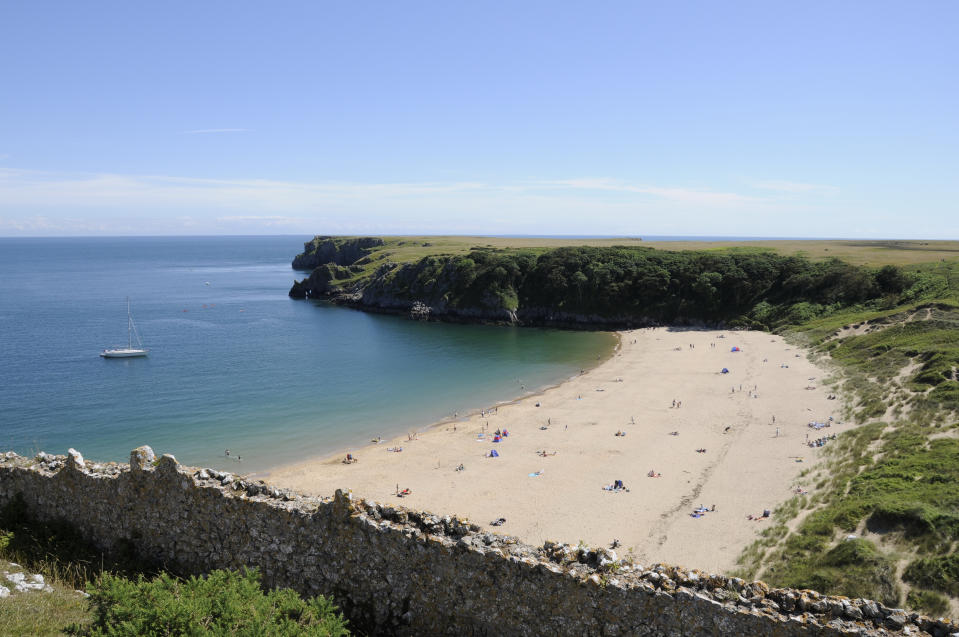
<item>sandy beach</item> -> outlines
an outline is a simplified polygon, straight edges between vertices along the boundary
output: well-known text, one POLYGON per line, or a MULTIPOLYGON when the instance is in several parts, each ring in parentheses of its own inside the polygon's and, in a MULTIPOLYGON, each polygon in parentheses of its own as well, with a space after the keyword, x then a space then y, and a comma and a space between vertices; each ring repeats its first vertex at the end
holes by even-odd
POLYGON ((342 455, 277 468, 268 474, 268 481, 309 494, 330 495, 338 488, 349 488, 355 496, 437 513, 463 515, 484 526, 502 517, 506 522, 492 529, 537 545, 548 539, 599 546, 620 540, 619 556, 629 552, 642 563, 666 562, 713 571, 731 571, 739 554, 772 521, 747 519, 792 497, 797 486, 812 487, 798 475, 817 461, 822 449, 808 447, 807 441, 841 432, 852 425, 840 424, 840 400, 828 400, 829 389, 821 384, 826 372, 807 360, 806 352, 769 333, 655 328, 620 332, 620 347, 609 360, 561 385, 482 414, 476 414, 420 432, 411 441, 408 435, 350 451, 359 461, 344 465, 342 455), (621 479, 629 491, 605 491, 603 487, 621 479), (716 509, 697 517, 690 516, 699 505, 716 509), (832 415, 832 426, 816 431, 808 422, 827 423, 832 415), (509 435, 493 443, 495 431, 506 429, 509 435), (410 493, 398 498, 397 487, 410 493))

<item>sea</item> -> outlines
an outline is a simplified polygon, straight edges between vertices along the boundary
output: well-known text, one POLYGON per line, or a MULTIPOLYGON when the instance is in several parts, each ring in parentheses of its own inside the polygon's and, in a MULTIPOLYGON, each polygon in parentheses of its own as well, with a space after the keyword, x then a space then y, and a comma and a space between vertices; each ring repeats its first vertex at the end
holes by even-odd
POLYGON ((399 317, 364 313, 318 301, 292 300, 286 295, 293 281, 307 275, 290 269, 291 260, 311 237, 303 236, 228 237, 0 238, 0 450, 31 456, 41 451, 63 455, 71 446, 93 461, 127 461, 131 449, 147 443, 159 454, 172 453, 183 464, 262 474, 277 466, 350 450, 380 436, 387 439, 526 395, 569 378, 610 353, 616 342, 611 333, 418 322, 399 317), (140 338, 150 352, 146 358, 104 359, 98 355, 105 348, 127 344, 127 298, 140 338))

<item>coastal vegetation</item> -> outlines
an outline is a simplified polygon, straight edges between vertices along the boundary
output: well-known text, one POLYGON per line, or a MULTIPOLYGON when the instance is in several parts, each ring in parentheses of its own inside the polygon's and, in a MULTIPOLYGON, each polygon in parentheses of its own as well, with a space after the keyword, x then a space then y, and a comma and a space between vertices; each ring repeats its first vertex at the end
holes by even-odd
MULTIPOLYGON (((907 276, 896 266, 888 265, 874 270, 835 259, 816 260, 759 250, 693 251, 668 251, 636 246, 575 246, 551 248, 516 248, 476 247, 463 254, 429 255, 400 264, 389 260, 391 252, 386 243, 353 263, 345 263, 340 255, 355 252, 354 239, 340 240, 339 251, 329 251, 330 238, 318 238, 311 247, 325 252, 330 261, 319 264, 305 281, 295 283, 289 294, 295 297, 329 297, 370 309, 407 309, 417 302, 430 308, 433 316, 455 318, 461 316, 532 323, 575 322, 590 326, 690 323, 713 323, 768 328, 801 322, 856 304, 898 294, 909 284, 907 276)), ((297 256, 297 262, 307 261, 306 255, 297 256)))
POLYGON ((806 479, 815 488, 812 496, 796 498, 777 511, 779 523, 743 553, 741 575, 765 577, 772 584, 808 587, 827 592, 884 599, 936 615, 959 615, 959 568, 959 421, 959 262, 908 265, 904 270, 910 284, 898 295, 881 303, 857 305, 786 328, 785 332, 828 357, 837 369, 835 384, 849 400, 846 415, 864 424, 840 437, 839 443, 826 450, 826 463, 806 479))
POLYGON ((387 300, 400 308, 418 302, 436 310, 429 317, 540 322, 545 317, 577 317, 556 323, 583 327, 686 323, 712 324, 773 331, 807 347, 835 370, 831 383, 845 401, 845 416, 861 424, 825 449, 825 462, 801 478, 809 492, 787 501, 773 514, 775 524, 741 554, 739 576, 763 578, 771 584, 874 599, 939 615, 959 615, 959 299, 959 246, 954 242, 768 242, 728 245, 632 243, 628 245, 554 245, 562 240, 474 240, 470 245, 443 238, 385 238, 382 246, 316 288, 308 278, 299 286, 302 296, 340 298, 360 308, 387 300))
POLYGON ((31 517, 21 498, 0 510, 0 586, 5 583, 2 573, 28 571, 43 576, 47 590, 16 592, 0 600, 0 634, 9 635, 208 635, 232 635, 341 636, 349 634, 345 619, 329 600, 321 596, 306 600, 290 589, 263 590, 257 570, 215 571, 201 577, 180 577, 175 568, 142 558, 129 545, 107 554, 88 542, 68 522, 43 523, 31 517))

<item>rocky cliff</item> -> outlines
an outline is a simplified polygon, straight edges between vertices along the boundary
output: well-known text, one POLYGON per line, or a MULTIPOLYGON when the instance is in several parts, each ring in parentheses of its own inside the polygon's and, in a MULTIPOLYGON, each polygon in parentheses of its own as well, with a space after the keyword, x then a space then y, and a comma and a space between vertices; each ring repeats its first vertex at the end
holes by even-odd
POLYGON ((499 249, 475 246, 467 253, 449 255, 433 254, 401 263, 392 263, 390 249, 377 249, 373 238, 340 239, 318 238, 310 246, 314 251, 297 256, 295 264, 318 263, 308 278, 294 284, 289 294, 296 298, 325 298, 361 309, 443 320, 607 328, 667 324, 708 324, 769 328, 802 320, 818 314, 878 299, 894 299, 908 277, 892 277, 836 260, 813 262, 803 258, 756 252, 672 252, 632 246, 594 247, 568 247, 543 250, 499 249), (366 250, 371 251, 357 261, 350 260, 366 250))
POLYGON ((292 264, 293 269, 302 270, 311 270, 323 264, 332 264, 340 266, 348 266, 353 264, 371 253, 374 248, 384 245, 384 239, 372 237, 345 238, 326 236, 317 236, 304 244, 304 252, 295 257, 292 264))

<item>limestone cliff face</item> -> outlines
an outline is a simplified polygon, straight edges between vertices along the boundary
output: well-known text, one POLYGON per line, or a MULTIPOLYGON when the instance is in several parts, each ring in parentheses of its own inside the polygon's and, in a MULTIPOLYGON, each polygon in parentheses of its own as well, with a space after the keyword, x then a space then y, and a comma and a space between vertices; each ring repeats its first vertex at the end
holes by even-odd
POLYGON ((318 266, 313 270, 308 278, 301 281, 296 281, 290 291, 289 295, 294 298, 300 298, 326 296, 337 293, 343 292, 343 288, 335 282, 348 279, 356 273, 353 269, 332 263, 325 263, 318 266))
POLYGON ((333 264, 341 266, 348 266, 368 255, 377 247, 384 245, 384 240, 376 237, 341 238, 328 236, 316 236, 314 239, 304 244, 304 252, 296 256, 291 264, 294 270, 311 270, 323 264, 333 264))

